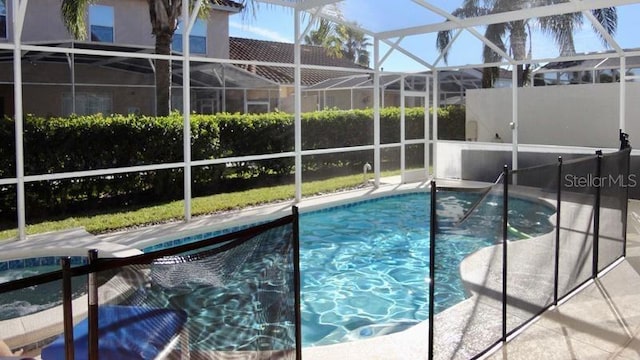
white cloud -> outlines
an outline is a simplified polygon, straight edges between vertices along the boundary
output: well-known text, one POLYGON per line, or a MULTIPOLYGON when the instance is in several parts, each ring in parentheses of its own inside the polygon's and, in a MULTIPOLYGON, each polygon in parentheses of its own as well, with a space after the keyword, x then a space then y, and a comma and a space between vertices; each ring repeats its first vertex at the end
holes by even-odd
POLYGON ((292 40, 282 35, 276 31, 269 29, 240 23, 236 22, 230 22, 229 25, 232 28, 240 30, 243 33, 250 33, 256 35, 263 38, 263 39, 280 42, 292 42, 292 40))

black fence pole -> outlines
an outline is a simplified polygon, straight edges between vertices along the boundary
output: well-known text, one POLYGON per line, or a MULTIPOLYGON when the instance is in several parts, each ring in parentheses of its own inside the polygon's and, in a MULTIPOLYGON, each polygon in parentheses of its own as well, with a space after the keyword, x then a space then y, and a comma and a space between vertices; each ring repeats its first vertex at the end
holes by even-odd
MULTIPOLYGON (((88 356, 90 360, 99 360, 99 355, 98 330, 99 326, 98 315, 98 297, 97 274, 92 271, 87 275, 88 301, 88 336, 89 340, 88 349, 88 356)), ((98 249, 92 249, 88 251, 88 260, 90 265, 94 265, 98 259, 98 249)))
POLYGON ((73 320, 72 297, 71 275, 70 271, 71 267, 71 262, 70 257, 62 257, 61 262, 62 271, 63 309, 64 339, 65 345, 65 360, 74 360, 74 347, 73 320))
POLYGON ((436 190, 437 188, 436 183, 433 179, 430 184, 431 188, 430 205, 430 234, 429 257, 429 291, 428 296, 429 306, 428 321, 429 319, 428 338, 428 359, 430 360, 434 358, 434 328, 435 324, 434 322, 435 300, 435 259, 436 253, 435 249, 436 243, 436 231, 437 227, 436 210, 436 190))
POLYGON ((293 266, 294 270, 295 314, 295 331, 296 353, 296 359, 301 360, 302 358, 302 336, 301 325, 302 321, 301 312, 301 287, 300 264, 300 241, 299 218, 299 212, 298 207, 294 206, 292 207, 293 219, 293 266))
POLYGON ((623 184, 625 184, 625 189, 626 193, 625 202, 623 205, 623 212, 622 216, 623 226, 623 247, 622 258, 626 257, 627 241, 628 212, 629 189, 631 179, 631 146, 629 140, 629 136, 626 132, 625 134, 622 129, 619 129, 620 147, 620 151, 628 149, 628 152, 626 164, 627 167, 624 175, 623 184))
POLYGON ((626 193, 624 206, 623 211, 623 251, 622 256, 626 258, 627 240, 628 214, 628 210, 629 192, 631 177, 631 150, 628 140, 625 145, 629 149, 626 161, 627 166, 625 176, 623 183, 626 185, 625 188, 626 193))
POLYGON ((556 215, 555 251, 554 268, 554 305, 558 305, 559 279, 559 269, 560 247, 560 235, 561 209, 562 187, 562 171, 563 159, 559 155, 558 160, 557 187, 556 215))
POLYGON ((601 181, 602 151, 597 149, 596 154, 596 175, 595 177, 596 181, 593 185, 595 186, 596 190, 596 194, 594 214, 593 221, 594 221, 593 228, 594 237, 593 242, 592 277, 595 278, 598 272, 599 242, 600 215, 601 195, 601 181))
POLYGON ((503 254, 502 258, 503 262, 503 269, 502 300, 502 339, 505 343, 507 339, 507 265, 507 250, 508 228, 508 197, 509 173, 508 166, 504 164, 503 173, 503 203, 502 226, 503 248, 503 254))

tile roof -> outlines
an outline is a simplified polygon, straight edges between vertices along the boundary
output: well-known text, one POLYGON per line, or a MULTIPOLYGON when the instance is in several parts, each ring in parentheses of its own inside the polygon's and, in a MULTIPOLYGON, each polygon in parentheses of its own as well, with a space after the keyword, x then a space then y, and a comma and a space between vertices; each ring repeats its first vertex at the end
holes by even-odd
MULTIPOLYGON (((252 60, 275 63, 294 64, 294 44, 233 37, 229 37, 229 58, 239 60, 252 60)), ((367 69, 347 59, 329 56, 323 47, 311 45, 302 45, 301 52, 301 64, 360 69, 367 69)), ((262 77, 281 84, 293 84, 294 72, 293 68, 274 66, 254 65, 236 65, 262 77)), ((358 73, 341 70, 339 71, 308 69, 302 69, 302 85, 309 86, 328 79, 358 73)))

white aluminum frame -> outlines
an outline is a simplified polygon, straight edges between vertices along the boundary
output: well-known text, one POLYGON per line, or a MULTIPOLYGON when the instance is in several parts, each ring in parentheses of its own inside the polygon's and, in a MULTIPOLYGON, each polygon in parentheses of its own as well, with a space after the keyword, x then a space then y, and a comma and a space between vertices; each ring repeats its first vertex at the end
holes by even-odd
MULTIPOLYGON (((474 27, 573 12, 582 12, 616 52, 606 56, 620 58, 621 69, 626 69, 626 56, 640 56, 640 50, 626 51, 600 26, 589 11, 593 9, 640 3, 638 0, 573 0, 563 3, 464 19, 457 18, 426 0, 409 0, 431 12, 450 20, 379 32, 364 28, 358 28, 373 39, 373 69, 335 68, 301 63, 301 44, 305 34, 312 27, 301 28, 305 12, 313 18, 325 18, 337 23, 346 24, 348 19, 339 18, 323 9, 327 5, 336 4, 339 0, 255 0, 261 2, 293 9, 294 43, 294 64, 207 58, 202 56, 192 56, 189 47, 189 38, 202 0, 198 0, 190 13, 188 0, 183 2, 183 18, 189 26, 183 32, 183 55, 160 55, 149 53, 53 47, 35 43, 25 44, 21 41, 23 24, 29 0, 7 0, 7 22, 11 18, 11 26, 7 25, 8 42, 0 44, 0 49, 12 50, 14 59, 20 59, 23 52, 42 51, 67 54, 72 65, 74 54, 147 59, 151 64, 154 59, 183 61, 183 130, 185 135, 183 144, 184 160, 180 162, 83 171, 25 176, 24 171, 22 76, 22 61, 13 61, 16 146, 16 177, 0 179, 0 185, 16 185, 17 201, 18 239, 26 238, 25 199, 25 183, 32 182, 168 169, 184 168, 184 221, 191 221, 191 167, 242 161, 256 161, 270 159, 295 158, 295 200, 300 201, 302 197, 302 177, 301 168, 302 156, 355 151, 374 151, 375 187, 380 185, 381 149, 403 146, 408 142, 404 140, 397 144, 380 144, 380 105, 382 65, 394 51, 403 54, 432 71, 432 84, 438 84, 439 71, 508 65, 513 66, 535 62, 562 61, 602 58, 602 54, 588 54, 555 58, 515 60, 476 31, 474 27), (190 138, 190 62, 259 65, 294 68, 294 124, 295 138, 294 151, 275 154, 265 154, 193 161, 191 157, 190 138), (302 94, 301 73, 303 69, 346 71, 353 73, 373 74, 374 136, 370 145, 313 150, 302 150, 301 115, 301 98, 302 94), (400 46, 407 36, 434 33, 444 30, 456 30, 451 43, 455 43, 462 31, 467 31, 503 56, 507 61, 493 64, 470 64, 462 66, 439 66, 442 57, 438 57, 433 64, 400 46), (381 42, 391 48, 384 54, 380 54, 381 42)), ((513 166, 517 169, 518 140, 518 97, 516 74, 512 71, 513 131, 513 166)), ((620 129, 625 130, 626 80, 625 72, 621 71, 620 92, 620 129)), ((433 115, 433 172, 437 173, 438 118, 436 110, 433 115)), ((438 86, 434 86, 431 94, 433 107, 438 108, 440 95, 438 86)), ((430 144, 428 133, 429 129, 425 129, 424 144, 427 152, 430 144)))

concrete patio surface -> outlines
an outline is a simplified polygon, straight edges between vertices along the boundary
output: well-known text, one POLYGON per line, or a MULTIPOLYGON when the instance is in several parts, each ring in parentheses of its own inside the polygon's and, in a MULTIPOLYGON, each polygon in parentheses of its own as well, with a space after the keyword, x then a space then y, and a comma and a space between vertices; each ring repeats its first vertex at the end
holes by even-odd
POLYGON ((627 257, 596 280, 590 282, 580 291, 559 306, 544 313, 531 325, 487 358, 492 360, 543 359, 640 359, 640 201, 629 201, 627 244, 627 257))

